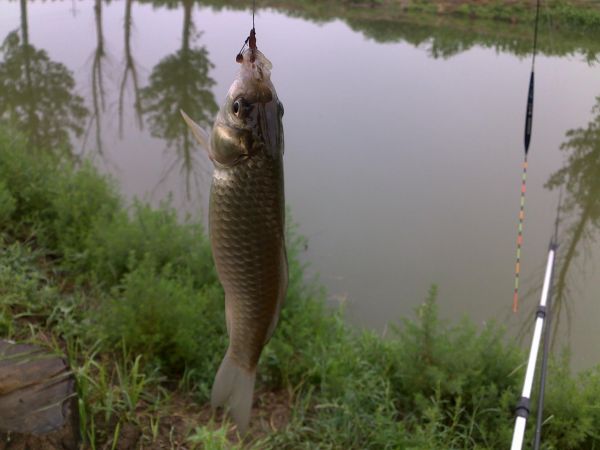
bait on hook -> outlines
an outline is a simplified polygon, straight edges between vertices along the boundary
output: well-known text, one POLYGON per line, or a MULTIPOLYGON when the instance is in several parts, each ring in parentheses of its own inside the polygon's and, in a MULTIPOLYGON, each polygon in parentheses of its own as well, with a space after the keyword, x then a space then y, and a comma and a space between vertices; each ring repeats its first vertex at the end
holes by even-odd
POLYGON ((253 53, 251 56, 251 62, 254 62, 255 57, 254 52, 257 48, 256 42, 255 21, 256 0, 253 1, 252 22, 252 28, 249 35, 246 39, 242 47, 238 53, 236 57, 236 62, 241 64, 243 61, 243 52, 247 44, 252 51, 253 49, 253 53))

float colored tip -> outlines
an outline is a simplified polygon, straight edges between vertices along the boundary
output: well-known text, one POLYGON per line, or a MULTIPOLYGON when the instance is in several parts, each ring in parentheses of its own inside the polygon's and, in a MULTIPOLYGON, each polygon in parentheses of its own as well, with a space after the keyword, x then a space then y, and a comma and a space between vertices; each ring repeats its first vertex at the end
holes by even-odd
POLYGON ((521 260, 521 250, 523 242, 523 224, 525 216, 525 201, 526 189, 527 173, 528 163, 526 154, 523 164, 523 171, 521 183, 519 216, 518 227, 518 233, 516 242, 517 246, 516 254, 515 273, 515 281, 512 310, 515 314, 518 310, 518 296, 520 272, 521 260))

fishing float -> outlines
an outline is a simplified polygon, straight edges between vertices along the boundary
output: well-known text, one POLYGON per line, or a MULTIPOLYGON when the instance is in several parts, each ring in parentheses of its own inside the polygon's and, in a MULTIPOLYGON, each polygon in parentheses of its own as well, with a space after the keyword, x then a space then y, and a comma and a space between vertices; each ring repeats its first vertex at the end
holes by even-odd
POLYGON ((532 133, 534 97, 535 61, 537 51, 537 42, 540 4, 540 0, 536 1, 536 9, 534 35, 531 69, 527 100, 524 136, 524 156, 522 168, 519 219, 518 225, 517 244, 515 271, 515 277, 512 309, 515 314, 518 310, 518 302, 520 277, 521 259, 521 255, 523 240, 523 229, 525 214, 526 184, 527 182, 528 156, 532 133))
MULTIPOLYGON (((526 426, 530 411, 531 396, 540 345, 542 343, 543 351, 540 373, 536 423, 533 446, 533 450, 539 450, 541 442, 541 433, 543 418, 543 410, 551 329, 550 326, 551 296, 556 255, 558 247, 558 232, 561 198, 559 198, 556 217, 554 234, 550 242, 540 301, 535 314, 535 324, 522 392, 515 410, 515 422, 511 450, 522 450, 526 426)), ((517 242, 517 249, 515 271, 515 280, 512 309, 515 314, 518 310, 518 301, 521 255, 521 251, 523 240, 523 225, 525 213, 525 203, 529 147, 531 142, 533 115, 535 67, 535 60, 537 52, 537 46, 540 0, 536 1, 536 9, 531 69, 527 100, 524 137, 524 154, 517 242)))

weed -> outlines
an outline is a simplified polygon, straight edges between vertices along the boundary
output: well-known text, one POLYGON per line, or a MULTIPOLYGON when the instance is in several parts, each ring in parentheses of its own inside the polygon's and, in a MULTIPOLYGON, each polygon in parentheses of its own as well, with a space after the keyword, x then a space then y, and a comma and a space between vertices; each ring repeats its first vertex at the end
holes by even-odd
POLYGON ((237 445, 231 444, 227 436, 227 427, 215 428, 208 426, 197 427, 192 434, 188 437, 188 441, 192 444, 194 449, 199 448, 206 450, 241 450, 241 446, 237 445))

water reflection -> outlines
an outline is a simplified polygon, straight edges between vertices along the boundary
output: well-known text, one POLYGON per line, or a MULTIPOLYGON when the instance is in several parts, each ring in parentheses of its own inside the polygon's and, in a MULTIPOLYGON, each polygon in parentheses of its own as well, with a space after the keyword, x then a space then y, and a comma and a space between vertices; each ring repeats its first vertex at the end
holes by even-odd
POLYGON ((169 148, 176 151, 175 159, 167 168, 163 174, 161 181, 165 179, 171 171, 180 165, 180 171, 184 174, 187 198, 190 198, 192 181, 198 185, 202 172, 197 146, 181 117, 180 110, 186 111, 197 123, 206 125, 211 122, 218 108, 211 89, 215 82, 209 75, 210 69, 214 67, 208 58, 208 52, 205 47, 192 47, 192 43, 201 35, 196 32, 192 18, 193 0, 183 0, 184 21, 181 47, 177 52, 162 59, 152 70, 148 86, 142 90, 144 108, 152 135, 164 139, 169 148))
MULTIPOLYGON (((447 18, 435 20, 406 16, 393 19, 348 19, 347 22, 353 29, 378 42, 395 42, 404 41, 416 46, 425 46, 432 57, 448 58, 466 51, 476 46, 492 48, 500 52, 507 52, 520 56, 527 56, 531 51, 532 29, 527 25, 509 25, 500 22, 482 21, 476 22, 453 18, 447 18)), ((600 53, 600 42, 596 33, 581 34, 573 32, 565 33, 558 29, 542 25, 538 42, 540 53, 556 56, 564 56, 579 53, 590 63, 596 62, 600 53)))
MULTIPOLYGON (((399 2, 365 2, 359 5, 345 4, 341 2, 325 2, 318 0, 289 0, 284 2, 269 0, 257 0, 258 8, 272 8, 283 12, 291 16, 298 16, 316 22, 324 22, 338 19, 344 21, 354 30, 378 42, 397 42, 404 41, 412 44, 425 46, 433 57, 445 58, 459 54, 475 46, 485 47, 522 56, 529 54, 531 50, 532 29, 529 23, 508 24, 502 21, 473 20, 445 15, 410 13, 406 10, 407 2, 403 0, 399 2)), ((580 54, 590 63, 597 61, 600 54, 600 35, 598 31, 585 30, 563 29, 554 25, 546 10, 541 19, 538 46, 539 52, 548 55, 560 56, 580 54)), ((248 9, 250 3, 231 0, 202 0, 203 4, 219 8, 248 9)), ((163 5, 169 3, 164 0, 151 0, 154 5, 163 5)))
POLYGON ((134 108, 137 125, 141 131, 143 128, 143 114, 138 75, 137 65, 132 55, 131 46, 132 22, 132 8, 133 0, 127 0, 125 4, 124 32, 125 66, 120 85, 119 96, 119 136, 123 138, 124 99, 128 80, 130 76, 134 93, 134 108))
POLYGON ((102 115, 106 108, 106 95, 103 66, 106 56, 102 23, 102 0, 95 0, 94 8, 94 12, 96 31, 97 45, 92 57, 91 89, 92 93, 92 113, 83 143, 84 149, 92 126, 95 132, 96 151, 101 155, 103 154, 102 133, 102 115))
MULTIPOLYGON (((553 190, 560 188, 565 193, 561 213, 567 220, 563 226, 555 279, 554 294, 555 320, 554 324, 555 332, 559 324, 561 313, 565 312, 569 327, 571 314, 569 300, 573 284, 572 267, 577 258, 590 247, 600 228, 600 95, 592 111, 596 116, 586 127, 569 130, 566 134, 567 139, 561 146, 561 150, 568 154, 565 165, 548 179, 546 187, 553 190)), ((579 270, 576 275, 579 279, 582 274, 579 270)))
POLYGON ((2 60, 0 64, 0 118, 7 120, 27 136, 32 148, 56 151, 63 149, 71 150, 70 133, 79 136, 83 131, 83 124, 88 113, 82 98, 74 92, 75 84, 72 73, 63 64, 52 61, 44 50, 38 50, 29 43, 29 35, 27 9, 27 0, 20 0, 21 17, 20 36, 18 30, 8 33, 0 49, 2 60))

